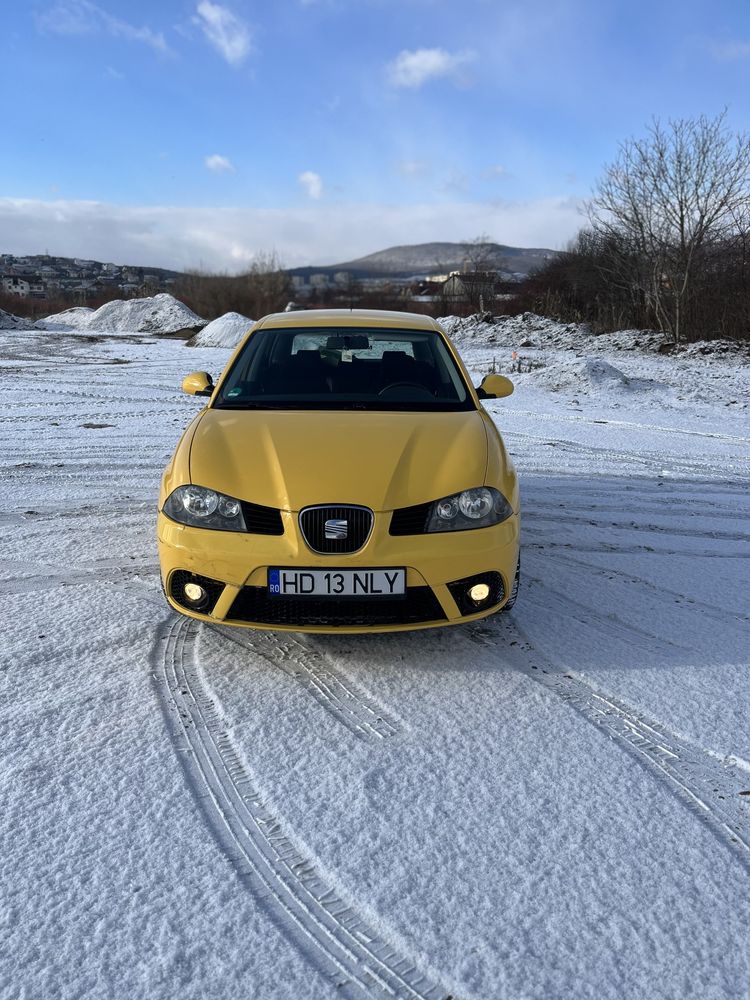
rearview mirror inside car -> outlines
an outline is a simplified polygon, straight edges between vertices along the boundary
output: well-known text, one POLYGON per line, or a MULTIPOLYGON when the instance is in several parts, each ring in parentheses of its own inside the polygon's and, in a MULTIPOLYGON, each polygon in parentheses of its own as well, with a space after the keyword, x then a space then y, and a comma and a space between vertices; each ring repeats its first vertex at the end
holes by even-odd
POLYGON ((480 399, 497 398, 501 398, 506 397, 512 394, 514 390, 514 386, 511 380, 502 375, 494 374, 489 374, 483 379, 480 385, 476 390, 480 399))
POLYGON ((352 334, 329 336, 325 347, 329 350, 368 350, 370 346, 369 338, 367 335, 352 334))
POLYGON ((204 371, 197 371, 189 374, 183 379, 181 387, 184 392, 191 395, 200 396, 211 396, 214 390, 214 383, 211 375, 204 371))

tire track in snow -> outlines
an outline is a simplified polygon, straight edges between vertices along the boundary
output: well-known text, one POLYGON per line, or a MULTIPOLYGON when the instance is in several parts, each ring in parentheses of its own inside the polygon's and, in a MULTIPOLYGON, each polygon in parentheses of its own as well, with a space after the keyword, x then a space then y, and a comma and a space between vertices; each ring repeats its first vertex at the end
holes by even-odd
POLYGON ((301 855, 285 833, 280 821, 265 805, 228 732, 220 711, 200 675, 195 660, 196 623, 186 619, 171 620, 161 628, 155 647, 155 681, 169 727, 178 726, 173 736, 188 777, 218 840, 242 876, 266 905, 275 920, 342 996, 352 1000, 398 998, 409 1000, 452 1000, 452 994, 420 971, 412 959, 400 954, 372 928, 317 874, 314 861, 301 855))
POLYGON ((610 418, 593 418, 556 412, 552 414, 541 412, 514 409, 503 406, 497 413, 526 417, 532 417, 536 423, 545 421, 556 424, 567 422, 579 425, 607 425, 611 427, 644 430, 651 432, 659 432, 669 435, 675 435, 715 439, 735 443, 750 443, 750 438, 711 431, 700 431, 640 422, 627 421, 610 418))
POLYGON ((750 804, 739 793, 747 789, 749 779, 743 768, 730 758, 723 760, 707 750, 690 744, 672 733, 663 725, 640 715, 612 696, 600 693, 584 681, 549 664, 537 651, 518 625, 510 620, 489 626, 483 623, 467 627, 467 633, 472 642, 496 649, 500 641, 510 664, 560 698, 585 719, 618 743, 674 793, 680 801, 726 845, 750 874, 750 804), (538 663, 523 655, 532 649, 538 663))
POLYGON ((598 576, 609 580, 615 577, 626 582, 647 590, 662 599, 666 596, 670 597, 685 609, 700 609, 703 615, 710 617, 722 624, 728 623, 732 625, 738 622, 745 622, 749 620, 748 616, 724 607, 709 603, 691 594, 673 590, 665 586, 655 584, 643 577, 612 566, 604 567, 573 556, 558 549, 544 548, 545 556, 551 556, 558 561, 584 571, 587 576, 598 576))
POLYGON ((665 639, 654 633, 625 621, 614 612, 603 614, 599 613, 589 605, 573 598, 548 585, 543 578, 525 573, 526 590, 525 599, 540 606, 544 610, 552 609, 556 606, 561 609, 561 614, 565 619, 574 621, 604 633, 606 637, 618 636, 631 644, 639 644, 647 649, 659 646, 665 649, 678 649, 687 650, 688 647, 669 639, 665 639))
MULTIPOLYGON (((542 447, 554 448, 563 453, 586 458, 608 465, 621 462, 636 469, 654 471, 658 475, 687 475, 702 476, 705 481, 711 476, 720 479, 726 479, 726 462, 721 465, 712 465, 709 457, 700 462, 645 449, 638 451, 626 451, 620 448, 591 445, 569 439, 547 437, 520 431, 514 431, 503 425, 502 434, 511 447, 511 452, 515 454, 517 445, 526 442, 532 442, 542 447)), ((734 473, 734 483, 747 482, 749 476, 738 473, 734 473)))
POLYGON ((267 661, 300 684, 320 705, 359 739, 376 743, 396 735, 399 731, 397 724, 381 707, 376 704, 350 680, 343 678, 334 671, 324 656, 294 634, 239 630, 230 626, 208 625, 209 629, 226 640, 234 642, 247 651, 267 661))
POLYGON ((157 577, 160 571, 152 563, 142 564, 129 563, 107 568, 84 567, 67 569, 58 568, 42 569, 27 575, 6 578, 0 581, 0 594, 12 594, 31 593, 71 586, 84 586, 101 583, 105 581, 120 583, 145 577, 157 577))
MULTIPOLYGON (((571 525, 597 528, 608 531, 643 532, 656 536, 664 534, 679 538, 696 538, 707 541, 727 541, 743 543, 750 543, 750 532, 732 532, 714 529, 702 530, 695 528, 677 526, 673 523, 661 525, 650 523, 646 521, 616 521, 608 519, 606 514, 596 519, 566 512, 552 511, 546 513, 536 509, 529 515, 535 524, 552 522, 555 526, 566 526, 571 525)), ((663 511, 663 516, 667 519, 668 513, 663 511)))

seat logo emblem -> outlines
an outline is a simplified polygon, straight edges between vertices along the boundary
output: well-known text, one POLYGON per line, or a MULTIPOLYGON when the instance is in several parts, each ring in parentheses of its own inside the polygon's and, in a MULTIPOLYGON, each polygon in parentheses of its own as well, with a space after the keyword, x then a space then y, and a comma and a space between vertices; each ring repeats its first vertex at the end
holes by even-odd
POLYGON ((348 535, 348 521, 343 519, 333 519, 325 521, 324 530, 326 540, 340 540, 347 539, 348 535))

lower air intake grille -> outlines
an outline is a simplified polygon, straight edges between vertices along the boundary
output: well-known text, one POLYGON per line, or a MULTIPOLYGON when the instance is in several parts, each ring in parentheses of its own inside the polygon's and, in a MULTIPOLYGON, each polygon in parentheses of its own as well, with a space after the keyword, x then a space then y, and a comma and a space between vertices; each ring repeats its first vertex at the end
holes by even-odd
POLYGON ((388 600, 365 598, 349 598, 342 600, 327 597, 302 599, 287 597, 270 597, 265 587, 244 587, 235 599, 226 619, 269 625, 306 626, 368 626, 410 624, 445 621, 447 617, 430 587, 410 587, 404 599, 388 600))
POLYGON ((312 506, 301 511, 299 517, 300 526, 304 539, 312 551, 324 554, 353 553, 362 548, 367 540, 373 525, 373 512, 369 508, 350 505, 312 506), (325 537, 335 534, 339 537, 325 537))

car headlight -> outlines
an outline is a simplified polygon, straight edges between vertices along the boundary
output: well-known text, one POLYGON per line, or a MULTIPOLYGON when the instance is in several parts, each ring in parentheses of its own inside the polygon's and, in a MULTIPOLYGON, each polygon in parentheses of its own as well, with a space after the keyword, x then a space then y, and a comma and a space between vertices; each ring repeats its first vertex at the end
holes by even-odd
POLYGON ((489 526, 502 522, 512 515, 513 511, 508 501, 499 491, 491 487, 478 487, 439 499, 433 503, 426 525, 426 532, 440 532, 471 529, 489 526))
POLYGON ((210 528, 216 530, 245 531, 246 527, 241 504, 239 500, 207 488, 195 485, 185 485, 177 488, 170 495, 164 505, 163 512, 174 521, 191 526, 210 528))

